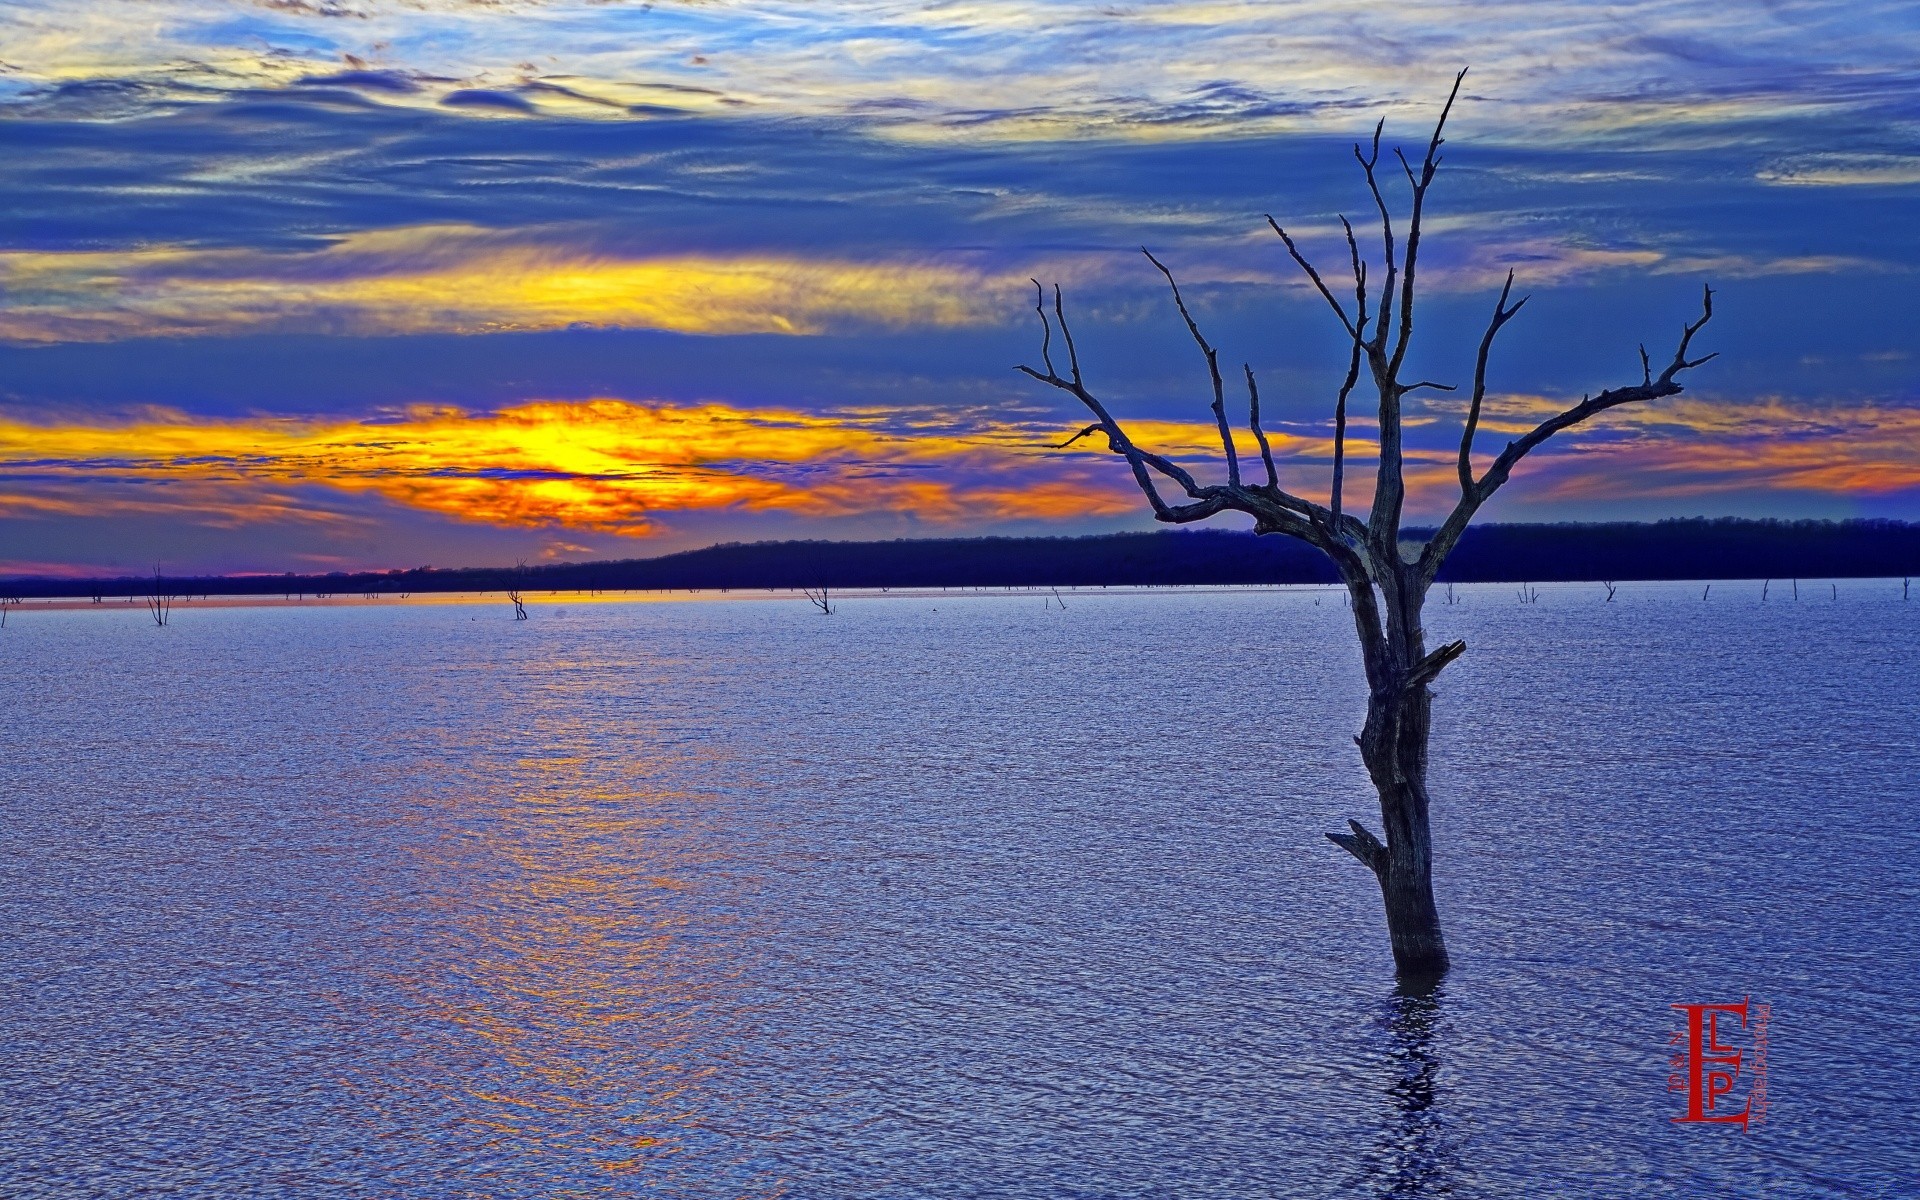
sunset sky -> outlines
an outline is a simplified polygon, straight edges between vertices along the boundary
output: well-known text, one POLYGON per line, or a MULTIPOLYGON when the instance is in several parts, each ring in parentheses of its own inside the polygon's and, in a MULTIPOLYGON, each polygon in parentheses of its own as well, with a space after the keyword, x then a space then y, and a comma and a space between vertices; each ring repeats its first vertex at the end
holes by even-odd
MULTIPOLYGON (((1615 412, 1535 455, 1485 514, 1495 521, 1734 515, 1920 517, 1920 10, 1910 3, 1474 3, 1170 0, 1141 3, 339 0, 10 0, 0 23, 0 572, 326 570, 641 556, 720 541, 1151 529, 1122 463, 1091 442, 1055 450, 1083 415, 1012 368, 1039 355, 1030 276, 1063 285, 1092 385, 1154 446, 1208 463, 1207 377, 1141 245, 1172 266, 1226 363, 1253 365, 1289 484, 1324 497, 1342 342, 1261 216, 1296 227, 1308 251, 1337 268, 1338 216, 1369 211, 1350 143, 1384 116, 1389 144, 1421 145, 1457 68, 1472 66, 1434 193, 1416 376, 1461 384, 1506 268, 1533 299, 1498 350, 1482 463, 1516 430, 1587 392, 1639 379, 1637 343, 1661 357, 1709 282, 1719 295, 1704 347, 1723 352, 1672 401, 1615 412)), ((1415 513, 1448 503, 1462 400, 1423 392, 1410 434, 1415 513)))

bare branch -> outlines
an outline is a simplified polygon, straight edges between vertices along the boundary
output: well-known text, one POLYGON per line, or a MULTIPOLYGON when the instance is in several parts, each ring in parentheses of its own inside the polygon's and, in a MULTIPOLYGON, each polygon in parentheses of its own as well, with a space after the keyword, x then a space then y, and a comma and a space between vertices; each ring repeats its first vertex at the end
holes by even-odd
POLYGON ((1349 825, 1353 832, 1349 834, 1333 833, 1326 834, 1327 838, 1335 844, 1346 850, 1378 876, 1384 876, 1388 866, 1388 850, 1380 840, 1356 820, 1349 820, 1349 825))
POLYGON ((1401 161, 1407 172, 1412 189, 1400 300, 1399 328, 1388 369, 1389 377, 1397 376, 1408 350, 1412 334, 1416 267, 1422 232, 1426 197, 1440 162, 1438 151, 1444 143, 1443 132, 1467 72, 1464 67, 1457 75, 1430 139, 1417 180, 1403 155, 1401 161))
POLYGON ((1471 461, 1472 445, 1480 418, 1486 387, 1486 374, 1491 348, 1500 329, 1518 313, 1528 300, 1526 296, 1508 308, 1507 302, 1514 279, 1514 272, 1510 269, 1489 323, 1481 341, 1477 357, 1470 406, 1461 444, 1458 467, 1463 496, 1470 493, 1474 487, 1471 461))
POLYGON ((1303 270, 1326 301, 1349 334, 1355 334, 1355 325, 1339 302, 1332 294, 1313 265, 1301 254, 1293 240, 1270 214, 1265 219, 1282 240, 1294 262, 1303 270))
POLYGON ((1056 373, 1050 354, 1052 331, 1051 324, 1047 317, 1044 304, 1044 289, 1037 278, 1030 279, 1036 288, 1036 301, 1035 310, 1042 322, 1043 332, 1043 340, 1041 350, 1042 361, 1049 376, 1056 373))
POLYGON ((1451 392, 1457 390, 1456 385, 1445 384, 1429 381, 1421 381, 1402 388, 1403 395, 1422 388, 1429 388, 1435 390, 1451 392))
MULTIPOLYGON (((1320 534, 1303 512, 1290 513, 1270 505, 1255 508, 1253 498, 1237 487, 1204 489, 1187 470, 1166 457, 1139 448, 1104 404, 1085 387, 1064 314, 1063 293, 1055 286, 1055 318, 1060 324, 1063 338, 1069 349, 1072 378, 1063 378, 1050 368, 1042 371, 1023 364, 1015 368, 1033 379, 1073 395, 1094 414, 1096 421, 1062 444, 1062 448, 1098 431, 1108 436, 1109 449, 1127 459, 1137 483, 1159 521, 1181 523, 1199 520, 1232 507, 1247 512, 1265 525, 1315 542, 1320 534), (1173 481, 1195 503, 1176 505, 1168 503, 1153 482, 1155 472, 1173 481)), ((1309 507, 1305 501, 1295 501, 1296 507, 1309 507)))
POLYGON ((1103 428, 1102 423, 1096 422, 1088 425, 1064 441, 1053 446, 1054 449, 1064 449, 1070 447, 1082 439, 1087 437, 1103 428))
POLYGON ((1358 143, 1353 146, 1354 157, 1361 166, 1380 218, 1386 274, 1385 282, 1382 288, 1380 306, 1372 348, 1377 353, 1384 347, 1397 270, 1395 240, 1390 211, 1378 182, 1376 168, 1384 122, 1382 117, 1373 133, 1370 152, 1363 153, 1358 143))
POLYGON ((1463 655, 1467 649, 1465 641, 1457 640, 1442 646, 1425 656, 1410 672, 1404 685, 1406 690, 1413 691, 1428 684, 1448 665, 1463 655))
POLYGON ((1278 490, 1277 470, 1268 439, 1260 422, 1259 398, 1255 376, 1249 364, 1243 364, 1249 396, 1250 427, 1259 447, 1267 478, 1267 487, 1278 490))
POLYGON ((1648 401, 1678 394, 1685 389, 1677 380, 1679 374, 1713 360, 1718 352, 1689 359, 1692 341, 1712 318, 1712 288, 1703 289, 1701 317, 1685 325, 1671 361, 1652 382, 1611 389, 1584 398, 1580 403, 1544 421, 1520 439, 1510 443, 1478 481, 1473 481, 1469 470, 1463 477, 1463 495, 1421 554, 1421 587, 1428 586, 1475 513, 1509 478, 1512 470, 1526 455, 1560 431, 1581 424, 1597 414, 1625 404, 1648 401))
POLYGON ((1350 223, 1342 215, 1341 220, 1349 250, 1351 268, 1355 284, 1356 322, 1351 331, 1352 342, 1349 367, 1338 392, 1336 401, 1334 457, 1330 499, 1332 516, 1337 524, 1342 513, 1347 413, 1347 401, 1357 381, 1368 319, 1367 267, 1359 252, 1356 238, 1350 223))
POLYGON ((1143 246, 1142 252, 1167 280, 1179 311, 1197 345, 1202 351, 1207 364, 1213 395, 1212 407, 1227 463, 1230 486, 1238 487, 1241 481, 1237 454, 1224 406, 1223 383, 1218 367, 1217 351, 1206 339, 1189 312, 1171 271, 1143 246))
POLYGON ((1071 378, 1076 386, 1081 386, 1083 381, 1075 343, 1064 314, 1063 299, 1060 287, 1056 282, 1054 286, 1055 316, 1059 323, 1062 337, 1068 349, 1071 378))
POLYGON ((1350 253, 1351 270, 1355 281, 1356 319, 1352 332, 1356 340, 1364 338, 1368 319, 1367 265, 1360 255, 1356 238, 1350 224, 1345 217, 1341 216, 1341 221, 1350 253))
POLYGON ((1362 341, 1357 335, 1352 343, 1348 370, 1337 395, 1335 417, 1335 439, 1331 501, 1331 510, 1336 519, 1341 515, 1343 501, 1344 451, 1347 420, 1347 402, 1353 388, 1357 384, 1362 351, 1362 341))
POLYGON ((1094 424, 1062 444, 1062 448, 1095 431, 1104 432, 1108 437, 1110 449, 1128 459, 1138 485, 1159 520, 1171 511, 1153 483, 1146 456, 1140 453, 1104 405, 1077 379, 1062 378, 1050 368, 1043 372, 1021 363, 1015 369, 1038 381, 1074 395, 1098 418, 1094 424))

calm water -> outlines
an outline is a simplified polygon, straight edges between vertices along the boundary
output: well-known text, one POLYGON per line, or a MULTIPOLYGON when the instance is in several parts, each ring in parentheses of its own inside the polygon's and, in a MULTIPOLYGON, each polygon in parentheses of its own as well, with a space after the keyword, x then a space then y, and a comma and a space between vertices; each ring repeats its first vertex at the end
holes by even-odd
POLYGON ((1375 810, 1352 744, 1363 701, 1341 599, 1302 591, 1068 593, 1064 612, 1034 594, 854 597, 826 618, 798 598, 535 604, 522 624, 501 603, 342 608, 181 608, 164 631, 133 610, 15 613, 0 636, 7 711, 0 900, 0 1195, 20 1196, 806 1197, 1888 1196, 1920 1194, 1920 927, 1920 603, 1901 604, 1898 584, 1851 582, 1760 605, 1757 585, 1627 586, 1610 606, 1597 586, 1547 586, 1534 606, 1490 585, 1430 611, 1430 630, 1472 647, 1442 681, 1434 780, 1439 892, 1458 966, 1434 996, 1396 995, 1372 881, 1321 836, 1375 810), (1670 1003, 1747 997, 1773 1004, 1769 1123, 1751 1132, 1670 1124, 1680 1105, 1665 1089, 1670 1003))

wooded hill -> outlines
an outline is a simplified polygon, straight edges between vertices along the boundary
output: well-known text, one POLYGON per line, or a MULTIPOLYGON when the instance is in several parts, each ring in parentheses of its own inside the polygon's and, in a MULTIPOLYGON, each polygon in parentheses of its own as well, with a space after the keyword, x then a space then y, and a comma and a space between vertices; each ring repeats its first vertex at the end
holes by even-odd
MULTIPOLYGON (((196 595, 337 595, 466 591, 618 590, 1011 586, 1085 586, 1334 583, 1334 573, 1317 550, 1293 539, 1222 530, 1184 530, 1052 538, 993 537, 862 542, 806 541, 731 543, 652 558, 508 568, 417 569, 380 572, 164 578, 166 592, 196 595)), ((1518 582, 1902 577, 1920 574, 1920 524, 1886 520, 1810 521, 1679 519, 1655 523, 1495 524, 1469 528, 1439 577, 1450 582, 1518 582)), ((155 590, 151 575, 97 580, 18 578, 0 582, 0 594, 8 598, 145 595, 155 590)))

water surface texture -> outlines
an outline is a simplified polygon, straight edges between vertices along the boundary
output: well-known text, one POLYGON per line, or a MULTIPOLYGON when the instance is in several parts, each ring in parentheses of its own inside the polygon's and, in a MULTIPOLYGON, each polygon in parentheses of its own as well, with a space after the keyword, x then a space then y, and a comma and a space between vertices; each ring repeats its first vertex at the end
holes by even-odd
POLYGON ((1440 896, 1457 968, 1434 994, 1397 993, 1372 880, 1322 836, 1376 810, 1351 742, 1364 704, 1347 612, 1332 590, 1065 592, 852 596, 826 617, 795 595, 629 602, 537 601, 519 624, 506 603, 178 609, 164 630, 133 608, 15 613, 0 635, 0 682, 9 698, 0 881, 0 1194, 18 1196, 806 1197, 1886 1196, 1920 1190, 1920 1024, 1911 995, 1920 973, 1920 609, 1887 582, 1852 581, 1761 604, 1758 585, 1626 586, 1610 605, 1598 586, 1468 588, 1430 608, 1429 633, 1471 646, 1440 682, 1433 782, 1440 896), (1681 1125, 1665 1079, 1674 1003, 1751 998, 1772 1004, 1768 1123, 1751 1131, 1681 1125))

